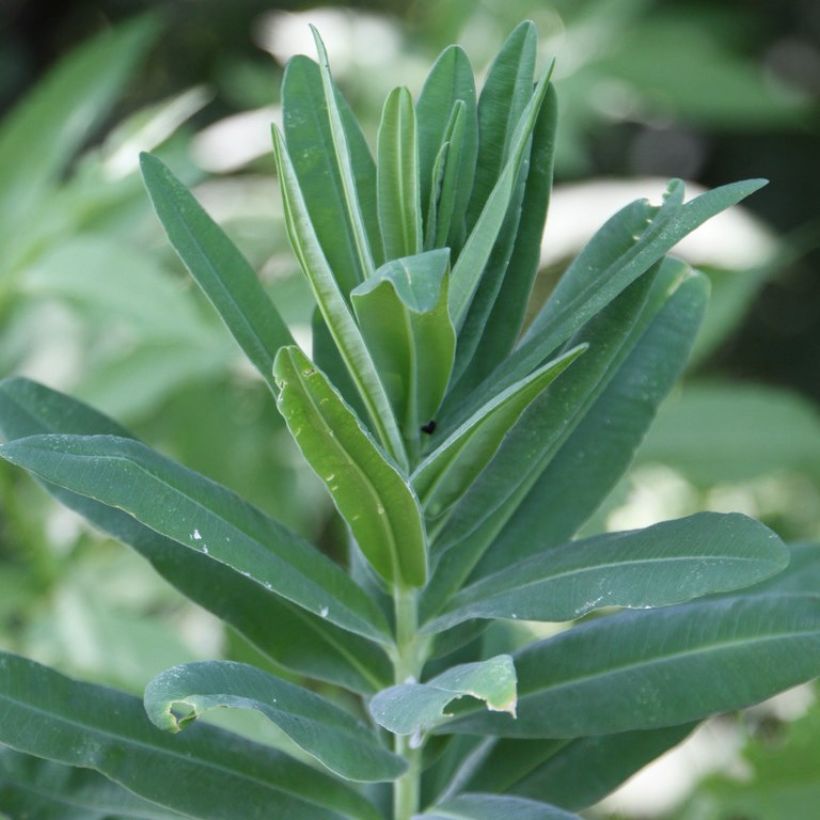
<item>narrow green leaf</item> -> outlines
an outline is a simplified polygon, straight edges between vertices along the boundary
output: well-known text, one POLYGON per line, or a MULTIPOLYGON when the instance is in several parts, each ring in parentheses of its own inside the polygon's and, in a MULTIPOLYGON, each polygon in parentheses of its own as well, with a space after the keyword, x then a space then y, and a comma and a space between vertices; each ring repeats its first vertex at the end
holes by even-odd
POLYGON ((149 154, 141 154, 142 174, 155 210, 172 244, 186 267, 208 297, 243 350, 268 383, 272 385, 271 371, 276 352, 282 345, 293 344, 293 339, 285 323, 271 302, 252 268, 229 238, 204 210, 192 195, 159 159, 149 154))
POLYGON ((424 585, 426 577, 426 536, 418 502, 409 484, 398 469, 383 456, 379 448, 328 380, 297 347, 284 348, 277 357, 273 372, 280 390, 277 404, 292 434, 308 462, 327 487, 339 511, 348 524, 361 550, 378 573, 390 582, 414 586, 424 585))
POLYGON ((377 723, 395 734, 406 735, 425 732, 446 721, 450 716, 444 710, 453 700, 466 696, 484 701, 488 710, 495 711, 504 711, 515 717, 516 699, 516 672, 510 655, 500 655, 488 660, 456 666, 423 684, 411 682, 400 684, 381 691, 370 700, 369 711, 377 723))
POLYGON ((369 278, 375 270, 373 255, 364 223, 348 141, 334 83, 331 75, 328 56, 323 42, 316 28, 311 26, 317 51, 325 102, 335 156, 336 165, 340 176, 347 214, 360 267, 365 279, 369 278))
POLYGON ((461 327, 480 279, 498 236, 514 193, 519 174, 550 79, 552 64, 544 73, 521 116, 514 133, 508 157, 492 190, 483 202, 483 207, 453 268, 450 295, 450 310, 456 327, 461 327))
MULTIPOLYGON (((438 205, 438 227, 433 231, 434 221, 428 218, 427 235, 435 235, 435 242, 427 247, 450 247, 457 251, 461 245, 465 228, 463 217, 472 191, 478 151, 478 129, 476 93, 473 71, 467 56, 460 47, 453 45, 444 50, 434 64, 424 84, 416 106, 419 137, 419 171, 422 204, 432 202, 437 198, 434 190, 438 177, 436 166, 444 145, 449 142, 451 146, 445 180, 450 180, 447 189, 452 197, 452 204, 438 205)), ((443 184, 441 199, 445 200, 443 184)))
POLYGON ((488 748, 479 765, 473 767, 460 784, 465 791, 480 788, 488 792, 500 792, 535 800, 541 800, 571 810, 588 808, 605 797, 646 765, 685 739, 693 731, 694 723, 681 726, 565 740, 528 740, 503 738, 486 741, 488 748))
POLYGON ((412 97, 406 88, 396 88, 386 99, 382 112, 377 141, 378 171, 378 198, 379 220, 386 260, 390 260, 421 253, 423 244, 423 229, 419 183, 418 137, 412 97))
POLYGON ((7 817, 34 820, 110 820, 113 816, 120 820, 172 820, 183 816, 138 797, 93 770, 72 767, 28 755, 3 747, 0 751, 0 809, 7 817))
MULTIPOLYGON (((332 682, 355 691, 367 693, 381 689, 392 680, 392 669, 387 657, 379 647, 274 594, 238 572, 206 555, 194 551, 144 526, 125 512, 46 483, 44 488, 59 501, 87 518, 91 523, 132 547, 150 562, 161 575, 190 599, 207 609, 235 628, 262 652, 278 663, 300 674, 332 682)), ((0 431, 7 440, 46 433, 87 435, 104 434, 131 437, 130 433, 106 417, 74 399, 22 378, 0 381, 0 431)))
MULTIPOLYGON (((287 64, 282 82, 283 126, 288 148, 311 221, 323 251, 343 293, 347 293, 366 277, 356 246, 355 235, 333 139, 319 66, 305 55, 296 55, 287 64)), ((348 146, 358 200, 373 255, 380 261, 382 256, 377 210, 377 186, 376 167, 361 129, 338 87, 335 94, 348 146)))
POLYGON ((474 188, 467 215, 468 230, 474 227, 508 159, 513 152, 514 132, 532 95, 538 39, 534 24, 530 21, 523 21, 510 33, 490 67, 478 101, 479 150, 474 188))
POLYGON ((348 630, 383 643, 390 641, 388 628, 380 611, 339 567, 311 545, 223 487, 175 463, 135 440, 114 436, 39 435, 16 440, 0 447, 0 456, 27 469, 42 480, 125 511, 149 528, 241 573, 256 584, 348 630))
POLYGON ((351 297, 358 322, 389 396, 411 452, 417 451, 421 425, 432 420, 446 392, 455 352, 456 336, 448 311, 447 297, 450 253, 448 249, 440 249, 389 262, 380 268, 372 279, 355 289, 351 297))
POLYGON ((423 814, 415 816, 421 820, 474 820, 496 820, 503 818, 510 820, 580 820, 577 816, 550 805, 521 798, 477 793, 461 795, 429 810, 423 814))
POLYGON ((520 737, 576 737, 676 725, 754 704, 820 674, 820 598, 815 594, 736 595, 645 612, 626 611, 591 621, 524 649, 514 657, 519 677, 519 709, 517 722, 475 712, 447 724, 446 732, 484 733, 520 737))
POLYGON ((362 398, 374 429, 381 441, 400 466, 406 466, 406 457, 401 437, 389 400, 369 352, 320 245, 309 216, 296 174, 278 129, 273 127, 274 150, 282 194, 287 230, 294 251, 309 282, 318 306, 342 358, 362 398))
POLYGON ((406 768, 405 761, 381 746, 375 733, 339 707, 309 690, 284 681, 250 665, 226 661, 209 661, 176 666, 157 676, 146 687, 144 699, 146 711, 152 722, 161 729, 177 732, 208 710, 221 707, 257 710, 273 722, 303 750, 343 779, 365 782, 390 781, 401 775, 406 768))
POLYGON ((188 816, 207 818, 235 817, 238 805, 249 820, 269 818, 272 804, 282 816, 292 815, 309 820, 337 820, 341 817, 377 819, 380 813, 361 794, 332 776, 291 759, 283 753, 204 724, 192 727, 184 736, 174 737, 154 727, 146 717, 141 700, 105 687, 75 681, 29 660, 0 652, 0 741, 16 750, 62 763, 96 770, 137 795, 188 816))
MULTIPOLYGON (((443 614, 428 624, 424 631, 436 632, 474 618, 516 619, 559 622, 573 620, 593 610, 609 606, 645 608, 681 603, 704 595, 747 587, 786 568, 790 554, 778 537, 764 525, 739 514, 701 513, 637 530, 599 535, 542 552, 533 546, 527 550, 537 554, 470 585, 455 596, 443 614)), ((538 542, 538 530, 530 532, 530 541, 538 542)))
POLYGON ((496 397, 458 428, 419 465, 411 479, 426 511, 432 517, 440 516, 462 497, 494 455, 504 438, 530 404, 538 398, 550 384, 586 350, 585 346, 579 345, 540 368, 496 397))

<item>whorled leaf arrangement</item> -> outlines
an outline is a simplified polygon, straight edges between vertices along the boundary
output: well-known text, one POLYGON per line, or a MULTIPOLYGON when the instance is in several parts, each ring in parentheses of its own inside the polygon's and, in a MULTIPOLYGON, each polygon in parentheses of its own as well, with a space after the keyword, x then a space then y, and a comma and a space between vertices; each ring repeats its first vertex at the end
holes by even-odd
POLYGON ((55 497, 134 549, 189 598, 223 619, 290 675, 287 682, 253 666, 223 661, 177 666, 150 682, 144 700, 76 681, 21 657, 0 656, 0 797, 21 812, 79 806, 83 817, 312 818, 560 818, 594 803, 710 715, 750 705, 820 673, 820 598, 785 572, 791 552, 765 527, 740 515, 700 514, 648 528, 571 540, 619 479, 690 352, 709 295, 705 276, 666 255, 685 234, 762 186, 760 180, 728 185, 685 203, 682 183, 672 182, 661 205, 635 201, 610 219, 577 258, 522 335, 549 199, 557 114, 549 68, 536 77, 536 32, 527 22, 510 34, 477 96, 469 60, 455 45, 442 53, 415 103, 406 88, 393 91, 384 106, 375 159, 334 81, 318 34, 318 64, 299 56, 288 65, 283 86, 284 132, 273 131, 288 236, 317 302, 313 358, 301 351, 239 251, 156 157, 142 157, 147 188, 171 242, 271 391, 306 461, 325 484, 350 534, 346 568, 220 485, 160 455, 95 410, 28 380, 11 378, 0 385, 2 457, 30 471, 55 497), (253 743, 194 719, 217 706, 255 710, 274 723, 287 742, 282 749, 253 743), (601 616, 525 646, 516 620, 567 622, 604 607, 601 616))

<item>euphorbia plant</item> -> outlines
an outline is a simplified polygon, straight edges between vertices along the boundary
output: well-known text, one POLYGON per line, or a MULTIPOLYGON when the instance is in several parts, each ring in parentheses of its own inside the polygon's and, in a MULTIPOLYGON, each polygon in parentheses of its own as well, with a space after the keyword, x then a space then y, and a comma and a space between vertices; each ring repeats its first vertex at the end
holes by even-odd
POLYGON ((549 818, 592 804, 710 715, 748 705, 815 675, 820 667, 820 602, 788 565, 789 551, 768 528, 738 514, 701 514, 639 530, 572 539, 617 481, 688 355, 709 294, 705 277, 665 254, 688 232, 761 186, 759 180, 725 186, 684 204, 682 183, 672 182, 661 205, 635 201, 611 218, 568 269, 552 294, 521 335, 549 199, 556 112, 549 67, 535 83, 536 33, 526 22, 507 38, 477 98, 471 66, 459 47, 444 50, 415 102, 405 88, 391 93, 385 104, 374 157, 334 82, 318 35, 319 64, 298 56, 288 65, 283 84, 284 132, 273 133, 287 232, 316 301, 312 355, 300 350, 241 254, 158 159, 145 155, 142 169, 154 206, 175 248, 265 381, 307 463, 324 482, 350 535, 345 567, 224 488, 159 454, 89 407, 27 380, 6 380, 0 389, 3 457, 30 470, 56 497, 143 554, 167 580, 243 634, 289 675, 287 681, 253 665, 219 661, 177 666, 149 683, 143 703, 124 694, 71 680, 21 657, 0 658, 0 735, 5 795, 25 809, 39 800, 82 802, 89 816, 244 818, 382 817, 549 818), (193 720, 215 706, 257 710, 282 730, 283 748, 267 747, 193 720), (602 608, 601 616, 535 641, 515 621, 569 622, 602 608))

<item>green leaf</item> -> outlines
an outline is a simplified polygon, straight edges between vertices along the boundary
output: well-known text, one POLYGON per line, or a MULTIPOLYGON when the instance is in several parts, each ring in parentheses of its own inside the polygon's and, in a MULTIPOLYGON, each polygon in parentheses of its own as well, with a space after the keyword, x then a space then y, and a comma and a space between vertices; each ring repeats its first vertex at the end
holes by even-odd
POLYGON ((339 511, 349 526, 360 549, 377 572, 389 582, 412 586, 424 585, 426 577, 426 536, 418 502, 408 482, 397 468, 386 459, 376 444, 328 380, 297 347, 284 348, 277 357, 274 373, 280 392, 277 404, 292 434, 306 459, 327 487, 339 511))
MULTIPOLYGON (((609 606, 636 608, 660 607, 683 602, 712 593, 747 587, 786 568, 790 554, 778 537, 764 525, 739 514, 701 513, 637 530, 605 534, 570 543, 537 554, 466 587, 453 598, 443 614, 424 627, 427 632, 441 631, 471 619, 515 619, 558 622, 573 620, 593 610, 609 606)), ((528 538, 537 544, 539 535, 535 529, 528 538)), ((535 544, 527 550, 536 553, 535 544)))
POLYGON ((604 500, 628 467, 661 402, 675 383, 687 360, 706 298, 708 282, 698 274, 690 281, 687 267, 679 263, 667 262, 655 287, 656 291, 666 289, 666 276, 683 275, 686 284, 649 326, 622 363, 613 365, 611 378, 570 435, 562 444, 489 549, 476 574, 481 575, 497 570, 538 550, 562 544, 574 535, 604 500), (537 545, 529 536, 538 531, 537 545))
MULTIPOLYGON (((379 647, 276 595, 225 565, 163 536, 141 524, 125 512, 46 483, 45 487, 55 498, 88 519, 91 523, 132 547, 150 562, 161 575, 190 599, 212 612, 237 630, 274 661, 298 673, 330 682, 364 693, 380 690, 392 679, 392 668, 386 656, 379 647)), ((26 379, 14 378, 0 382, 0 430, 6 439, 16 439, 40 433, 131 435, 113 421, 75 400, 26 379)))
POLYGON ((394 734, 407 735, 424 732, 446 721, 450 716, 444 710, 451 701, 466 696, 484 701, 488 710, 506 712, 515 717, 516 699, 516 672, 510 655, 500 655, 488 660, 456 666, 422 684, 411 682, 400 684, 381 691, 371 699, 369 706, 370 712, 376 722, 394 734))
POLYGON ((508 157, 492 190, 482 202, 483 207, 463 247, 453 268, 449 301, 451 315, 457 328, 462 325, 485 267, 497 239, 516 188, 520 170, 549 84, 552 68, 552 64, 544 73, 521 116, 514 133, 508 157))
POLYGON ((388 628, 380 611, 338 566, 308 543, 221 486, 169 460, 138 441, 114 436, 38 435, 16 440, 0 447, 2 457, 25 468, 41 479, 122 510, 157 532, 240 573, 263 588, 343 628, 382 643, 390 642, 388 628))
POLYGON ((446 732, 486 733, 520 737, 575 737, 675 725, 754 704, 820 674, 820 598, 815 594, 736 595, 643 612, 627 611, 591 621, 524 649, 514 657, 519 677, 519 706, 517 722, 473 712, 446 725, 446 732))
POLYGON ((208 710, 220 707, 252 709, 261 713, 275 724, 302 749, 336 774, 348 780, 373 782, 393 780, 403 773, 407 763, 380 745, 374 732, 331 702, 303 688, 279 679, 253 666, 226 661, 211 661, 176 666, 157 676, 146 687, 144 700, 148 717, 158 728, 177 732, 208 710))
POLYGON ((538 38, 534 24, 530 21, 523 21, 510 33, 490 67, 478 101, 479 150, 474 187, 467 215, 468 229, 473 229, 513 149, 516 128, 532 95, 538 38))
POLYGON ((109 114, 113 103, 133 76, 135 68, 156 36, 158 28, 153 17, 143 17, 93 38, 59 62, 4 120, 0 129, 0 229, 7 241, 14 239, 16 230, 36 209, 65 170, 73 155, 101 120, 109 114))
MULTIPOLYGON (((312 224, 330 267, 338 279, 341 290, 345 294, 366 278, 357 250, 340 167, 334 146, 319 66, 305 55, 296 55, 287 64, 282 82, 283 124, 288 148, 312 224)), ((359 204, 373 254, 380 259, 382 255, 377 212, 377 184, 376 167, 361 129, 340 91, 335 89, 336 102, 340 113, 350 157, 359 204)))
POLYGON ((426 820, 497 820, 502 817, 511 820, 580 820, 577 816, 550 805, 521 798, 476 793, 459 796, 415 817, 426 820))
POLYGON ((433 418, 446 392, 455 352, 456 338, 447 305, 449 262, 449 249, 440 249, 389 262, 378 270, 372 279, 356 288, 351 295, 353 306, 365 340, 371 352, 411 451, 418 449, 419 427, 433 418))
POLYGON ((445 178, 451 180, 447 189, 452 192, 452 205, 438 206, 437 228, 433 230, 434 220, 428 219, 427 234, 436 236, 436 243, 427 247, 448 246, 458 250, 463 240, 459 238, 465 229, 463 218, 472 191, 478 150, 478 127, 475 82, 469 59, 460 47, 453 45, 444 50, 434 64, 424 84, 416 106, 419 138, 419 171, 422 204, 435 201, 436 165, 444 144, 449 142, 451 146, 445 178), (460 216, 456 222, 451 222, 453 214, 460 216))
MULTIPOLYGON (((553 459, 618 372, 619 368, 652 327, 661 350, 675 349, 685 357, 705 309, 708 288, 702 278, 688 277, 682 273, 669 283, 663 268, 637 282, 575 336, 571 343, 589 343, 589 350, 568 374, 537 400, 507 436, 493 459, 457 506, 436 541, 433 554, 441 556, 423 603, 425 617, 432 615, 464 583, 553 459)), ((527 538, 521 546, 533 544, 527 538)))
POLYGON ((331 75, 327 52, 317 29, 312 25, 311 28, 317 51, 323 91, 336 163, 339 173, 346 211, 360 268, 365 280, 371 276, 375 269, 373 256, 361 208, 351 154, 334 83, 331 75))
POLYGON ((505 436, 529 406, 545 391, 548 386, 587 349, 581 344, 553 360, 509 388, 484 406, 471 418, 454 431, 418 467, 410 478, 426 511, 432 517, 440 516, 462 497, 494 455, 505 436))
POLYGON ((376 820, 380 815, 368 800, 338 779, 298 762, 277 751, 207 725, 197 725, 184 735, 176 738, 152 726, 139 699, 104 687, 75 681, 29 660, 0 652, 0 742, 19 751, 74 766, 92 768, 136 794, 188 816, 208 818, 234 817, 238 805, 249 820, 269 818, 272 804, 284 816, 291 814, 307 820, 331 820, 340 816, 376 820))
POLYGON ((678 744, 692 732, 694 724, 566 740, 549 740, 493 739, 484 741, 488 749, 478 765, 464 773, 460 788, 466 791, 480 788, 489 792, 501 792, 526 798, 545 801, 569 810, 580 810, 597 803, 647 764, 678 744))
POLYGON ((171 820, 182 816, 144 800, 92 770, 71 767, 16 752, 8 748, 0 748, 0 809, 9 817, 36 820, 110 820, 114 817, 124 820, 171 820))
POLYGON ((191 194, 159 159, 148 154, 141 154, 141 167, 144 180, 157 214, 172 244, 189 271, 208 297, 243 350, 268 383, 272 384, 271 372, 276 352, 281 346, 294 343, 285 323, 269 299, 254 271, 230 239, 202 208, 191 194))
POLYGON ((370 354, 316 236, 294 169, 278 129, 273 127, 274 150, 283 199, 286 226, 292 247, 309 282, 315 298, 330 333, 366 407, 369 418, 380 440, 400 466, 406 466, 406 457, 399 430, 388 398, 370 354))
POLYGON ((413 255, 422 252, 423 240, 423 229, 419 183, 418 135, 412 98, 407 88, 396 88, 386 99, 382 112, 377 141, 378 171, 378 198, 379 220, 386 260, 390 260, 413 255))

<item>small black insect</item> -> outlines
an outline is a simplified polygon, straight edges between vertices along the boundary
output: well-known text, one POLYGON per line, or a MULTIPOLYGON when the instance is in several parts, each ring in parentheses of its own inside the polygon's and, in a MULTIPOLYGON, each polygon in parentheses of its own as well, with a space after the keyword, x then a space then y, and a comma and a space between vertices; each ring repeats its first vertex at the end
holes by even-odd
POLYGON ((435 431, 437 425, 435 420, 431 420, 425 424, 420 427, 421 431, 427 434, 433 434, 435 431))

